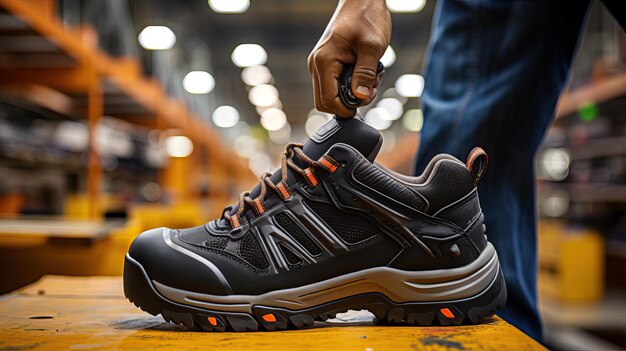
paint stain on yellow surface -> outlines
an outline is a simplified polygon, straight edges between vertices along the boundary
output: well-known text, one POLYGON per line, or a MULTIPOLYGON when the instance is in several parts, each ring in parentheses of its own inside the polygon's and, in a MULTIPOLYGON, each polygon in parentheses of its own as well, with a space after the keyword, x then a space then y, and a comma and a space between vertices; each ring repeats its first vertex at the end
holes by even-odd
POLYGON ((470 326, 448 327, 383 326, 370 323, 355 323, 343 325, 320 323, 309 329, 274 332, 218 333, 203 332, 164 322, 160 316, 152 316, 137 309, 123 297, 121 277, 69 277, 47 276, 37 282, 0 300, 0 350, 225 350, 323 350, 392 351, 415 350, 544 350, 540 345, 517 329, 496 317, 483 324, 470 326))

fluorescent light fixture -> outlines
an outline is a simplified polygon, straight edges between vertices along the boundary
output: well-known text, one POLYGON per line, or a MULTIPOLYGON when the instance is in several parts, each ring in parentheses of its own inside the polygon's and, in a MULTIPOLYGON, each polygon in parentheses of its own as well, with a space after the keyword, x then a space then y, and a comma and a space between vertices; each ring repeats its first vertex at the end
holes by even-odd
POLYGON ((279 95, 277 90, 274 86, 266 84, 262 84, 254 87, 250 90, 249 95, 249 99, 252 104, 256 106, 265 107, 271 106, 279 102, 279 95))
POLYGON ((212 91, 215 85, 215 81, 212 75, 207 72, 203 71, 190 71, 184 78, 182 83, 185 90, 192 94, 206 94, 212 91))
POLYGON ((423 113, 421 109, 410 109, 404 114, 402 122, 404 127, 409 131, 414 132, 420 132, 423 126, 423 113))
POLYGON ((389 67, 393 65, 395 63, 396 59, 396 54, 394 50, 391 46, 388 46, 388 47, 380 60, 383 64, 385 67, 389 67))
POLYGON ((424 87, 424 79, 421 75, 415 74, 406 74, 399 77, 396 82, 395 87, 397 93, 404 97, 421 97, 424 87))
POLYGON ((231 106, 226 105, 224 106, 220 106, 213 111, 212 117, 213 123, 217 126, 221 128, 229 128, 235 126, 239 120, 240 116, 238 110, 231 106))
POLYGON ((392 120, 396 120, 402 116, 403 110, 403 104, 398 100, 394 98, 385 98, 378 101, 377 107, 383 108, 388 111, 388 116, 382 116, 384 117, 388 117, 392 120))
POLYGON ((257 44, 241 44, 234 49, 232 53, 231 58, 234 64, 239 67, 248 67, 265 64, 267 60, 267 54, 264 48, 257 44))
POLYGON ((184 136, 171 136, 166 138, 165 142, 166 146, 166 151, 169 156, 179 158, 187 157, 192 154, 193 148, 193 143, 188 137, 184 136))
POLYGON ((148 26, 141 31, 138 37, 138 41, 143 48, 149 50, 166 50, 171 49, 174 45, 176 41, 176 37, 172 30, 165 26, 148 26))
POLYGON ((264 111, 262 115, 260 120, 261 124, 266 130, 271 131, 277 131, 283 128, 287 123, 287 119, 286 115, 282 110, 275 108, 271 108, 265 111, 264 111))
POLYGON ((271 73, 268 67, 261 65, 244 68, 241 74, 242 81, 249 86, 256 86, 262 84, 270 84, 273 78, 271 73))
POLYGON ((413 13, 421 11, 426 5, 426 0, 386 0, 387 7, 391 12, 400 13, 413 13))
POLYGON ((386 109, 379 107, 370 109, 365 116, 365 122, 371 126, 379 130, 383 130, 387 129, 392 125, 392 121, 386 109))
POLYGON ((250 0, 209 0, 208 3, 212 10, 217 13, 228 14, 234 14, 243 13, 247 11, 250 5, 250 0))

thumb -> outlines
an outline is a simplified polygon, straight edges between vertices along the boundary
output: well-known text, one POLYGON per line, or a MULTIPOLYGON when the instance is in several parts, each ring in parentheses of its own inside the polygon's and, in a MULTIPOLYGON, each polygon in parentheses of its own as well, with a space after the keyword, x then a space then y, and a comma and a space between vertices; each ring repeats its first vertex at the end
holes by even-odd
POLYGON ((362 53, 357 56, 357 61, 354 68, 352 78, 352 84, 351 88, 354 95, 360 99, 369 99, 377 76, 377 69, 379 58, 371 53, 367 54, 362 53))

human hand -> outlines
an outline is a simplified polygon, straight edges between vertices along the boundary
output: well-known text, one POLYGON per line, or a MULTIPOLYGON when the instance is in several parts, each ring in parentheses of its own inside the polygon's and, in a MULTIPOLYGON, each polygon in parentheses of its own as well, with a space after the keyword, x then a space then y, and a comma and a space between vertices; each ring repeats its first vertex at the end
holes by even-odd
POLYGON ((316 109, 323 112, 332 113, 342 117, 351 117, 355 115, 356 109, 345 106, 341 101, 339 97, 338 79, 344 64, 355 64, 352 79, 352 93, 362 101, 361 105, 367 105, 376 97, 377 89, 384 72, 377 73, 377 65, 389 44, 391 32, 391 17, 384 0, 340 0, 335 12, 322 36, 308 57, 308 67, 312 77, 316 109))

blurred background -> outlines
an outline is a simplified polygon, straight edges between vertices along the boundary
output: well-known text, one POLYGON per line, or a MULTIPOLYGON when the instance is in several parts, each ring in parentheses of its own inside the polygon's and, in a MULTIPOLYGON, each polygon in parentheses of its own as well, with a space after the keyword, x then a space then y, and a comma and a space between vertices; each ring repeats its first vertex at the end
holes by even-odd
MULTIPOLYGON (((185 227, 201 224, 213 218, 242 191, 251 188, 259 174, 277 168, 280 155, 289 141, 302 142, 331 116, 315 111, 306 59, 324 29, 337 0, 99 0, 0 0, 0 274, 0 294, 33 282, 45 274, 78 275, 119 275, 122 270, 122 258, 133 238, 143 230, 160 226, 185 227)), ((546 343, 556 348, 615 349, 626 345, 626 36, 600 2, 593 2, 567 90, 561 97, 554 122, 543 148, 537 155, 541 309, 546 323, 546 343)), ((384 133, 383 153, 378 159, 390 168, 410 174, 417 149, 423 118, 419 103, 425 80, 421 74, 435 1, 415 0, 386 0, 394 21, 391 43, 382 60, 387 68, 376 102, 361 110, 367 122, 384 133)))

